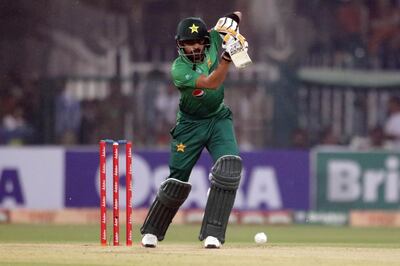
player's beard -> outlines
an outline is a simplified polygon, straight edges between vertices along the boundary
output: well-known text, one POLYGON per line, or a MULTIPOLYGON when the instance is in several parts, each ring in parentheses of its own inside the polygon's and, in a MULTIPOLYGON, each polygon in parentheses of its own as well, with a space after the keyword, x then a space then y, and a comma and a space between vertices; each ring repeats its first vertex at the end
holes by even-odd
POLYGON ((199 63, 203 62, 203 61, 205 57, 204 48, 202 49, 198 49, 194 50, 190 53, 186 54, 186 55, 190 61, 191 60, 194 64, 199 63))

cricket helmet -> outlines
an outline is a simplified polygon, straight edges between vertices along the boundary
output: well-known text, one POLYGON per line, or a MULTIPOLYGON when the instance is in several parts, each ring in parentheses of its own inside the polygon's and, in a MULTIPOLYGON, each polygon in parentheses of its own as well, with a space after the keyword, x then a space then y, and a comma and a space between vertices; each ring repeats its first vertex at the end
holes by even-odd
POLYGON ((207 29, 206 25, 202 19, 197 17, 189 17, 180 21, 177 27, 177 32, 175 38, 177 45, 179 54, 189 59, 193 63, 198 63, 203 61, 205 57, 205 49, 209 48, 210 42, 210 35, 207 29), (198 41, 205 45, 203 50, 198 52, 194 52, 187 54, 184 49, 185 42, 189 41, 198 41))

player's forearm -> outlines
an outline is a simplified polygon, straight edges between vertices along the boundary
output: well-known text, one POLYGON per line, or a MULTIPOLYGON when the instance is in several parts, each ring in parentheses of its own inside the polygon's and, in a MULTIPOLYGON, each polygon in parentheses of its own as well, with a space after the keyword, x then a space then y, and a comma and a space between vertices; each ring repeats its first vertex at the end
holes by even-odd
POLYGON ((203 75, 198 78, 196 83, 196 87, 199 88, 217 89, 223 82, 225 79, 229 69, 230 62, 227 61, 223 59, 222 58, 218 66, 209 76, 205 76, 203 75))

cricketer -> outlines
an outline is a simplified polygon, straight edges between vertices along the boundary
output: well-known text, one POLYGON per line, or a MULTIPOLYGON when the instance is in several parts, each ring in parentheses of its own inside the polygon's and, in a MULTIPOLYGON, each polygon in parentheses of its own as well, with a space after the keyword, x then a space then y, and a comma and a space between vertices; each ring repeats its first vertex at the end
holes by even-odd
POLYGON ((199 158, 203 149, 207 149, 213 160, 213 166, 210 175, 211 182, 203 220, 200 231, 199 240, 204 241, 204 248, 220 248, 225 241, 225 235, 229 218, 241 178, 242 164, 233 127, 232 112, 224 103, 224 82, 233 58, 236 67, 240 68, 248 65, 251 61, 247 54, 248 43, 239 32, 239 23, 241 19, 241 12, 237 11, 226 15, 219 19, 215 27, 209 30, 201 18, 189 17, 182 20, 178 24, 175 38, 179 55, 172 64, 171 73, 174 84, 180 93, 180 101, 176 124, 171 131, 172 140, 170 145, 171 153, 169 164, 170 174, 161 185, 156 197, 149 210, 141 230, 143 247, 156 247, 159 241, 163 240, 167 230, 175 215, 188 196, 191 190, 191 185, 188 181, 192 169, 199 158), (222 55, 218 53, 222 47, 222 55))

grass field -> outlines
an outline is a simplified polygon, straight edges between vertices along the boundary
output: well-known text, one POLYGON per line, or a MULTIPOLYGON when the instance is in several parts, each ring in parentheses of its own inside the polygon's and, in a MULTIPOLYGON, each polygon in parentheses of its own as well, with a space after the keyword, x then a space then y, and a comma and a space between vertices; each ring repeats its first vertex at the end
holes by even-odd
MULTIPOLYGON (((400 265, 400 229, 376 228, 359 228, 308 226, 230 226, 227 233, 227 242, 220 250, 205 250, 197 239, 199 225, 183 226, 172 226, 168 232, 166 239, 155 249, 145 249, 139 246, 140 239, 137 225, 134 232, 134 245, 130 247, 123 246, 115 247, 110 246, 104 247, 99 245, 98 226, 12 225, 0 224, 0 265, 152 265, 243 265, 247 266, 258 265, 341 265, 400 265), (262 246, 254 243, 253 238, 254 234, 261 231, 267 232, 268 242, 262 246)), ((125 239, 121 229, 121 243, 125 239)))

